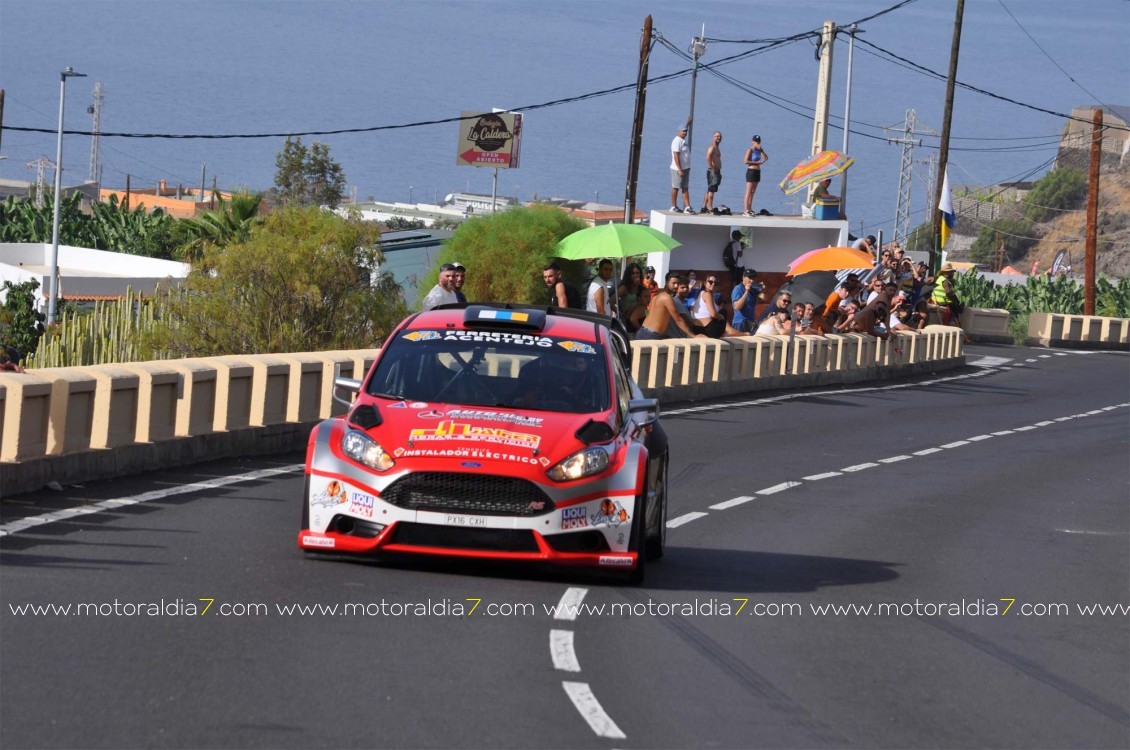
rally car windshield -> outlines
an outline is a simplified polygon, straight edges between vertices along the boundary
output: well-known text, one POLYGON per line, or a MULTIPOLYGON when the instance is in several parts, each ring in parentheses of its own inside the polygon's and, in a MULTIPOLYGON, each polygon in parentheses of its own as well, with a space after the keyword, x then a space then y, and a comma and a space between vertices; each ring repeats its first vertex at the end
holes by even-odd
POLYGON ((516 408, 573 413, 589 413, 606 410, 610 405, 609 377, 604 349, 600 345, 542 335, 475 330, 415 330, 401 332, 387 346, 366 389, 374 396, 398 400, 516 408))

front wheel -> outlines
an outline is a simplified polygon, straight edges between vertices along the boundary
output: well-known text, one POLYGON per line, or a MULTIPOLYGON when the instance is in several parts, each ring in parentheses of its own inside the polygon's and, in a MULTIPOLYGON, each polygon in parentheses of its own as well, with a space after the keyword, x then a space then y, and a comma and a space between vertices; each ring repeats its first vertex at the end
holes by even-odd
POLYGON ((659 559, 664 556, 667 533, 667 516, 668 512, 667 493, 667 476, 668 456, 666 452, 659 460, 653 487, 650 491, 652 495, 648 505, 655 508, 656 523, 654 529, 647 532, 644 552, 649 559, 659 559))
POLYGON ((647 521, 647 499, 648 493, 645 485, 644 491, 640 497, 640 501, 637 505, 636 515, 633 521, 629 537, 629 550, 637 553, 636 562, 636 567, 625 575, 626 581, 631 585, 638 585, 643 582, 645 575, 648 542, 646 525, 647 521))

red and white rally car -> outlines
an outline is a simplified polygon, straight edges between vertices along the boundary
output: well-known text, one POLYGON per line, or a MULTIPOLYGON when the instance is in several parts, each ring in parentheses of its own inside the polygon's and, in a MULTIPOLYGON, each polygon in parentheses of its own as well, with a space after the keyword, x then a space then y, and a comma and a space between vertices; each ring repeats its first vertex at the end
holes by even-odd
POLYGON ((662 557, 666 535, 668 451, 655 399, 645 399, 629 374, 631 352, 622 326, 608 317, 573 310, 475 304, 444 306, 408 317, 388 338, 364 381, 339 378, 335 385, 358 392, 346 415, 321 422, 310 435, 299 547, 308 551, 365 554, 403 553, 493 559, 622 570, 631 582, 642 580, 645 559, 662 557))

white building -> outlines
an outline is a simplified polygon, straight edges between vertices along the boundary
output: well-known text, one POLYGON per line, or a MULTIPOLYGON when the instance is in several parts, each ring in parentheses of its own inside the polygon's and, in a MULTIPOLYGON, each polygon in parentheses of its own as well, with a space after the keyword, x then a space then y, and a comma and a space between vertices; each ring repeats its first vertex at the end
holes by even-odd
MULTIPOLYGON (((185 278, 191 269, 188 264, 122 253, 60 245, 58 249, 58 266, 61 297, 75 301, 90 301, 102 299, 115 299, 125 295, 128 289, 150 296, 158 285, 185 278)), ((50 291, 51 259, 52 244, 47 243, 0 243, 0 303, 4 299, 3 282, 9 281, 18 284, 35 278, 41 285, 36 293, 37 308, 42 312, 47 310, 46 296, 50 291)))
POLYGON ((742 266, 755 268, 761 274, 779 274, 782 280, 790 262, 811 249, 848 245, 848 222, 844 220, 817 220, 795 216, 719 216, 708 214, 690 215, 666 210, 652 211, 650 218, 651 226, 678 241, 682 244, 669 252, 648 254, 648 264, 656 268, 656 279, 661 284, 667 270, 696 269, 700 274, 704 271, 723 272, 722 251, 733 230, 741 230, 748 245, 742 260, 742 266))

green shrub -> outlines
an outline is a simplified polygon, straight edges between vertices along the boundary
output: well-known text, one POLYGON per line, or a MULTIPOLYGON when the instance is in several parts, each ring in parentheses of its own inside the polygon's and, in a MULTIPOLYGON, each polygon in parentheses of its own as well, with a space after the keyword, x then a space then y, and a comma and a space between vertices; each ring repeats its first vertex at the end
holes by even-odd
MULTIPOLYGON (((471 301, 542 302, 546 296, 542 275, 542 267, 551 260, 557 243, 572 232, 585 228, 586 224, 555 207, 534 205, 514 208, 488 216, 479 217, 463 222, 445 244, 434 265, 423 279, 433 284, 443 263, 458 261, 468 269, 463 293, 471 301)), ((430 283, 423 283, 421 289, 430 289, 430 283)), ((565 261, 562 265, 564 270, 571 262, 565 261)))

